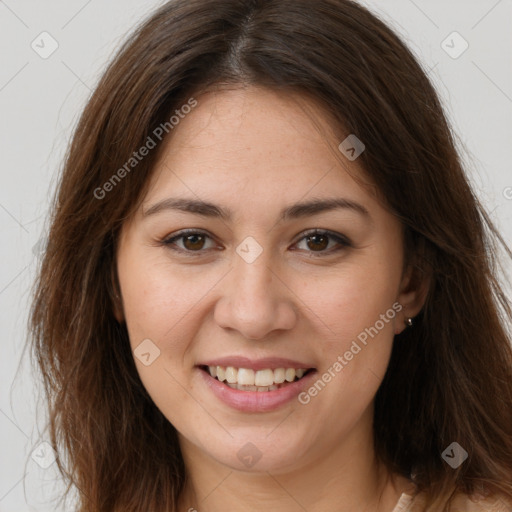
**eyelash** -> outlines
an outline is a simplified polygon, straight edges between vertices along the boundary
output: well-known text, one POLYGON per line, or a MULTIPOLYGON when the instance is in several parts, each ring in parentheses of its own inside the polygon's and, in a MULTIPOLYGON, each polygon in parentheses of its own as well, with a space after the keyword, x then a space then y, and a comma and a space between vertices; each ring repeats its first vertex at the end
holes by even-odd
MULTIPOLYGON (((309 237, 317 235, 327 236, 339 244, 339 248, 319 251, 307 251, 314 257, 322 257, 322 255, 328 255, 353 246, 352 242, 345 236, 327 230, 317 229, 312 229, 303 233, 302 236, 294 245, 309 237)), ((177 247, 174 242, 191 235, 199 235, 204 236, 213 240, 213 238, 207 233, 203 231, 195 229, 186 229, 169 238, 162 240, 161 244, 172 250, 186 255, 190 257, 200 256, 210 249, 202 249, 195 251, 193 251, 177 247)))

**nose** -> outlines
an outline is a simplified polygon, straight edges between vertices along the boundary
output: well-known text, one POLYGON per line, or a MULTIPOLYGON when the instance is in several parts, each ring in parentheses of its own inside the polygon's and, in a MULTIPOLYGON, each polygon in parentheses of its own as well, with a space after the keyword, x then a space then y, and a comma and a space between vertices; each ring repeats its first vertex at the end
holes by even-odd
POLYGON ((297 321, 296 309, 294 305, 294 294, 276 268, 272 268, 269 259, 264 256, 265 252, 255 261, 249 264, 236 254, 232 271, 228 273, 223 283, 222 295, 216 303, 214 317, 217 325, 225 329, 234 329, 247 339, 258 340, 268 337, 273 331, 293 329, 297 321))

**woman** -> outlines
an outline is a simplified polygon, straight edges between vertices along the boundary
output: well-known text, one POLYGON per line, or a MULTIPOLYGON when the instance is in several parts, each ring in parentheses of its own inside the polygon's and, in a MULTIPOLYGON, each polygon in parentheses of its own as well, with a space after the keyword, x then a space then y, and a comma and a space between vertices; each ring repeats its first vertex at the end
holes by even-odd
POLYGON ((66 159, 33 308, 34 349, 45 380, 50 412, 50 431, 61 471, 79 491, 79 511, 276 510, 396 511, 512 510, 512 352, 507 330, 512 314, 497 277, 494 250, 502 241, 469 186, 438 98, 421 67, 397 36, 365 8, 349 0, 177 0, 165 4, 137 30, 110 65, 82 115, 66 159))

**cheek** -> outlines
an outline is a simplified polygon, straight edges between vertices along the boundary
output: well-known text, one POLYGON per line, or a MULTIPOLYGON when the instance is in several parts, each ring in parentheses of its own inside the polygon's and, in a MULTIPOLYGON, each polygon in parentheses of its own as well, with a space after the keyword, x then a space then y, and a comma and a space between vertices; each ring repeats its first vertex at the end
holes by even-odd
POLYGON ((323 338, 318 347, 322 355, 323 372, 338 362, 337 370, 330 370, 336 374, 331 389, 343 389, 343 394, 356 395, 369 401, 378 388, 387 368, 394 338, 394 329, 396 313, 400 306, 396 302, 400 273, 391 256, 380 255, 379 257, 363 258, 324 278, 314 280, 314 287, 304 287, 301 293, 305 304, 311 305, 312 315, 323 338))
POLYGON ((303 302, 315 304, 315 313, 321 321, 317 320, 318 331, 324 333, 316 347, 320 354, 321 364, 317 381, 301 396, 302 404, 307 402, 317 416, 325 417, 325 428, 332 432, 349 431, 364 414, 372 402, 385 374, 388 365, 393 343, 396 291, 385 279, 372 273, 365 266, 364 271, 353 270, 323 283, 317 282, 316 294, 311 293, 303 302))
MULTIPOLYGON (((190 275, 190 271, 184 272, 180 268, 161 261, 154 261, 142 258, 128 258, 119 264, 119 277, 122 293, 124 314, 132 344, 136 343, 141 337, 153 339, 157 343, 163 344, 167 340, 174 338, 174 334, 184 337, 184 332, 190 324, 190 320, 199 309, 205 293, 215 285, 215 278, 203 272, 200 279, 196 276, 190 275), (133 261, 144 261, 144 265, 139 265, 133 261)), ((197 273, 201 270, 197 267, 197 273)))
POLYGON ((197 315, 200 309, 201 299, 212 285, 206 278, 200 287, 197 280, 188 278, 166 262, 152 260, 140 254, 130 253, 118 261, 118 271, 123 301, 124 314, 137 371, 145 388, 158 408, 176 428, 185 428, 184 418, 200 417, 200 411, 190 399, 190 386, 185 369, 191 364, 187 359, 190 340, 194 338, 198 326, 197 315), (145 346, 144 351, 138 348, 145 346))
MULTIPOLYGON (((312 283, 305 283, 300 293, 301 298, 310 310, 312 316, 317 318, 317 323, 323 324, 326 332, 329 337, 342 339, 355 338, 358 334, 376 323, 393 305, 397 299, 398 275, 394 270, 377 265, 358 264, 349 266, 340 271, 314 279, 312 283)), ((394 314, 392 310, 388 316, 392 317, 389 324, 393 323, 394 314)))

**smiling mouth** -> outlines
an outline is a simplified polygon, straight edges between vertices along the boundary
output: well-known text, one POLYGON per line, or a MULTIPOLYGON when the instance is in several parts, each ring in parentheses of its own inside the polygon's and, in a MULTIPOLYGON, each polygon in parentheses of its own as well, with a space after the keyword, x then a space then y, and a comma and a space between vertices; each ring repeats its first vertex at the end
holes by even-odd
POLYGON ((207 373, 212 377, 233 389, 252 392, 266 392, 278 390, 291 384, 303 378, 316 369, 312 368, 306 369, 284 368, 254 370, 245 368, 241 368, 217 366, 203 366, 198 367, 207 373))

